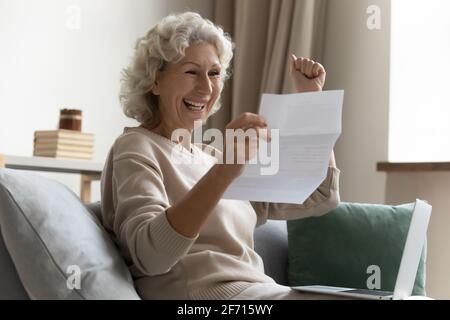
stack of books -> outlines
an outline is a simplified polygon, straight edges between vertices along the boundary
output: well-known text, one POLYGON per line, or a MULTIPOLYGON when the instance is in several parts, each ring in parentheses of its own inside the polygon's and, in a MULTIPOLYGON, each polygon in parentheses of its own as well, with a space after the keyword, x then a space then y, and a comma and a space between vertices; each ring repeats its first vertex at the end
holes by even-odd
POLYGON ((91 160, 94 152, 94 134, 81 132, 80 131, 59 129, 60 130, 40 131, 35 131, 34 136, 34 156, 79 159, 91 160))

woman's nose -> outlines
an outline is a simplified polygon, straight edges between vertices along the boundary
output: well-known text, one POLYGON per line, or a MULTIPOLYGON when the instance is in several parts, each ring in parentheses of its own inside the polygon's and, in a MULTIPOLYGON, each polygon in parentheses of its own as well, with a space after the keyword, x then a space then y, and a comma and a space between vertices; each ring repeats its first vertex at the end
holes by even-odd
POLYGON ((197 86, 197 90, 199 93, 208 95, 212 93, 212 83, 208 75, 202 75, 202 76, 198 78, 197 86))

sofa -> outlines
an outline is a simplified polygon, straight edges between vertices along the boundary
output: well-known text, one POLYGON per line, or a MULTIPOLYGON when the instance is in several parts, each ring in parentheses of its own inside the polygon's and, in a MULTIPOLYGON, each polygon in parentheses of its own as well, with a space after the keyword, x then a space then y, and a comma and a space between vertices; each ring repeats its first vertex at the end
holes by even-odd
MULTIPOLYGON (((22 266, 35 263, 39 259, 45 260, 46 256, 39 258, 37 252, 20 256, 22 250, 20 246, 31 245, 22 243, 14 237, 18 234, 22 234, 21 238, 35 231, 21 230, 20 222, 14 222, 15 225, 8 226, 7 214, 15 210, 20 206, 25 213, 28 209, 30 216, 45 214, 47 212, 38 212, 34 206, 43 206, 45 211, 52 211, 53 216, 58 215, 57 211, 63 208, 66 213, 74 215, 83 215, 84 211, 79 207, 84 207, 94 219, 98 220, 101 210, 99 202, 88 204, 82 204, 78 197, 63 185, 40 176, 39 174, 9 169, 0 169, 0 299, 30 299, 30 294, 24 289, 23 280, 31 287, 30 291, 40 291, 39 286, 46 285, 45 282, 34 283, 40 277, 39 270, 29 271, 22 266), (7 248, 14 248, 14 260, 7 248), (30 260, 24 261, 31 255, 37 255, 30 260), (41 203, 41 198, 48 196, 47 200, 41 203), (35 198, 32 193, 37 194, 35 198)), ((287 284, 287 234, 285 221, 270 221, 255 230, 255 248, 264 260, 266 273, 281 284, 287 284)), ((118 294, 112 297, 109 293, 104 296, 97 292, 94 299, 126 299, 134 297, 128 293, 124 295, 118 294)), ((31 298, 47 298, 51 299, 60 297, 50 292, 42 292, 40 296, 31 298)), ((48 272, 54 272, 47 266, 42 266, 39 261, 35 268, 44 269, 48 272)), ((42 226, 48 218, 35 222, 34 229, 42 226)), ((118 250, 114 247, 115 252, 109 251, 119 256, 118 250)), ((67 296, 68 299, 76 299, 80 297, 67 296)), ((128 282, 132 280, 128 277, 124 277, 128 282)), ((97 229, 99 234, 105 230, 97 229)), ((42 239, 28 241, 37 242, 42 239)), ((14 215, 22 214, 15 211, 14 215)), ((120 283, 116 286, 125 286, 120 283)), ((125 290, 130 290, 130 285, 125 290)))
MULTIPOLYGON (((0 168, 0 299, 141 299, 134 287, 131 275, 114 241, 115 237, 107 232, 101 224, 101 207, 99 202, 83 205, 78 196, 61 183, 32 172, 0 168)), ((367 276, 366 265, 379 261, 383 271, 383 290, 393 290, 412 211, 411 205, 393 206, 341 203, 338 207, 321 217, 293 220, 288 222, 271 220, 254 230, 254 247, 263 260, 266 274, 282 285, 321 284, 359 288, 365 288, 367 276)), ((424 296, 426 250, 425 246, 416 279, 415 290, 424 296)))

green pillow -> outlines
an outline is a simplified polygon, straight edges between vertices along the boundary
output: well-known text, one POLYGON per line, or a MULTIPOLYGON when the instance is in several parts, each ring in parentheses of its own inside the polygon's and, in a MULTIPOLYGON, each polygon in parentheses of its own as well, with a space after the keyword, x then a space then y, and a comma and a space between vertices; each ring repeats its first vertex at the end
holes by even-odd
MULTIPOLYGON (((323 285, 367 289, 379 289, 372 286, 380 285, 379 290, 393 291, 412 215, 414 204, 406 204, 397 206, 347 203, 341 203, 337 208, 322 216, 287 221, 289 254, 288 275, 290 286, 311 285, 323 285), (377 274, 380 281, 375 281, 377 274)), ((413 295, 425 295, 425 268, 426 248, 425 244, 418 270, 413 291, 413 295)))

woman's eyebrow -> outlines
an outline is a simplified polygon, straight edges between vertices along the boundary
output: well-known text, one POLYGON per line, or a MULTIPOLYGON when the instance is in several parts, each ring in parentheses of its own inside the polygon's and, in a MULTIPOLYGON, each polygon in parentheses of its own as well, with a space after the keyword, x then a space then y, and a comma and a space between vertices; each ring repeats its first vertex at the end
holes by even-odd
MULTIPOLYGON (((199 67, 203 67, 201 65, 195 62, 191 61, 186 61, 181 64, 182 66, 188 64, 192 64, 199 67)), ((219 63, 215 63, 210 67, 220 67, 220 64, 219 63)))

